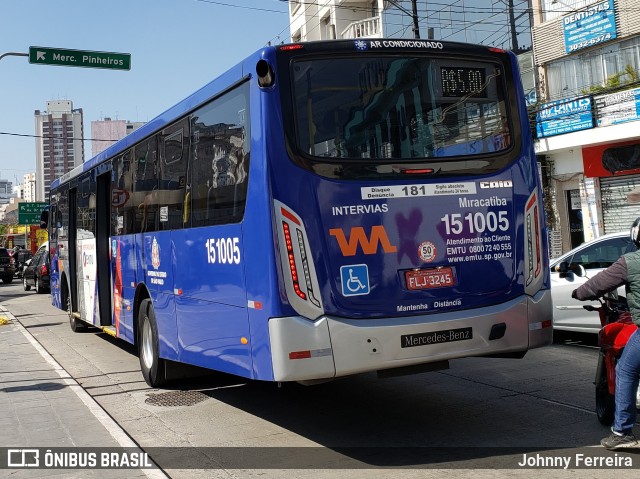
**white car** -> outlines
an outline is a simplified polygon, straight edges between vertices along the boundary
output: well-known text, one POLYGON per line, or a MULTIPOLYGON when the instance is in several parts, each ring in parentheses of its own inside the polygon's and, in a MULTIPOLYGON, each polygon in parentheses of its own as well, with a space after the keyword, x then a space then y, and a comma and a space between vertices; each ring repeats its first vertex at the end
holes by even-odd
MULTIPOLYGON (((597 313, 586 311, 582 305, 591 304, 599 306, 598 302, 579 301, 571 297, 571 292, 589 279, 619 259, 622 255, 637 250, 627 231, 605 235, 591 241, 584 243, 558 258, 551 260, 551 290, 553 305, 553 318, 555 330, 593 333, 597 333, 601 327, 597 313), (587 275, 581 277, 570 271, 571 266, 582 265, 587 275), (561 270, 570 272, 562 273, 561 270)), ((624 286, 618 289, 618 295, 625 296, 624 286)))

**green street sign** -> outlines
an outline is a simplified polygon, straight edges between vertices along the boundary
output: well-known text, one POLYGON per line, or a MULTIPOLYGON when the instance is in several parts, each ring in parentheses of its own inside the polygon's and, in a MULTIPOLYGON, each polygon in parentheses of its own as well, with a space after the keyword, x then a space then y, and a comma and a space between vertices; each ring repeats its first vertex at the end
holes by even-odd
POLYGON ((131 60, 131 54, 125 53, 86 51, 33 46, 29 48, 29 63, 34 64, 64 66, 126 70, 130 70, 131 60))
POLYGON ((47 206, 47 202, 28 202, 24 203, 18 203, 18 225, 25 225, 40 224, 40 219, 41 213, 46 206, 47 206))

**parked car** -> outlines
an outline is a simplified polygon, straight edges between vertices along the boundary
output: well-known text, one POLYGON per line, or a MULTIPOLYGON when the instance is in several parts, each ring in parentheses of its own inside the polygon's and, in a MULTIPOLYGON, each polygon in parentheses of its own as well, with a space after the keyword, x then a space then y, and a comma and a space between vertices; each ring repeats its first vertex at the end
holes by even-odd
POLYGON ((48 243, 45 243, 38 249, 34 256, 30 259, 28 264, 23 273, 23 286, 25 291, 29 291, 33 285, 37 293, 43 293, 50 290, 50 263, 48 247, 48 243))
POLYGON ((0 277, 3 283, 7 284, 13 282, 13 277, 15 273, 15 260, 13 256, 10 251, 6 248, 0 248, 0 277))
MULTIPOLYGON (((553 312, 554 330, 578 332, 597 333, 601 327, 598 314, 584 310, 583 306, 587 304, 599 306, 599 302, 579 301, 571 297, 572 291, 583 284, 589 279, 618 260, 622 255, 637 250, 636 246, 631 240, 628 232, 621 232, 602 236, 589 242, 584 243, 558 258, 551 261, 551 290, 553 305, 553 312), (586 273, 584 277, 570 271, 571 266, 582 265, 586 273)), ((625 296, 625 288, 618 288, 618 295, 625 296)))

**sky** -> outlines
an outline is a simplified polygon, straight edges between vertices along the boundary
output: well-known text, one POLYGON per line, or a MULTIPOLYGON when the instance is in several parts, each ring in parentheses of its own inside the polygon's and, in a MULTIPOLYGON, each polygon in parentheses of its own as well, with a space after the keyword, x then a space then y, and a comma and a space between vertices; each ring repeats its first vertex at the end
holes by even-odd
MULTIPOLYGON (((0 178, 21 184, 24 174, 35 172, 35 138, 15 136, 6 134, 35 135, 34 110, 44 112, 48 100, 72 100, 74 108, 82 108, 84 117, 84 138, 91 138, 91 121, 108 118, 132 121, 149 121, 269 42, 277 43, 290 41, 288 3, 276 0, 21 0, 1 3, 0 55, 9 52, 28 53, 30 46, 125 53, 131 54, 131 71, 39 65, 29 64, 27 57, 5 56, 0 62, 0 178)), ((85 144, 85 162, 91 155, 91 144, 88 140, 85 144)))
MULTIPOLYGON (((269 42, 276 44, 290 41, 288 1, 277 0, 19 0, 2 2, 0 13, 0 55, 8 52, 27 53, 31 46, 131 54, 131 71, 28 64, 28 57, 6 56, 0 61, 0 178, 21 184, 24 174, 35 172, 35 137, 34 110, 45 112, 48 100, 72 100, 74 108, 83 108, 85 138, 91 138, 91 122, 107 118, 146 123, 269 42)), ((420 28, 425 39, 427 26, 435 27, 435 38, 481 43, 509 48, 508 26, 505 13, 508 0, 427 0, 419 2, 420 28)), ((410 16, 397 10, 385 16, 385 34, 394 37, 412 36, 410 16)), ((91 157, 91 141, 85 141, 85 161, 91 157)), ((526 17, 519 15, 518 28, 525 30, 526 17)), ((526 8, 527 0, 515 0, 516 8, 526 8)), ((406 10, 411 2, 402 0, 406 10)))

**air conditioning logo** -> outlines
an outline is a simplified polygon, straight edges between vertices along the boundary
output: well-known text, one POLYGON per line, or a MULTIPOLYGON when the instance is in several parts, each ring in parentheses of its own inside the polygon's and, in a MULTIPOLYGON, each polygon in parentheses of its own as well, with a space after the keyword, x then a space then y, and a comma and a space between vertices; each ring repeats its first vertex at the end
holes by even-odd
POLYGON ((514 183, 510 180, 499 180, 497 181, 481 181, 479 185, 481 189, 498 188, 512 188, 514 183))
POLYGON ((370 234, 368 236, 363 227, 355 227, 351 228, 348 239, 341 228, 330 229, 329 234, 335 237, 343 256, 347 257, 356 255, 359 245, 364 255, 370 255, 377 254, 379 245, 381 245, 385 254, 397 252, 397 247, 391 244, 384 227, 380 225, 371 226, 370 234))

